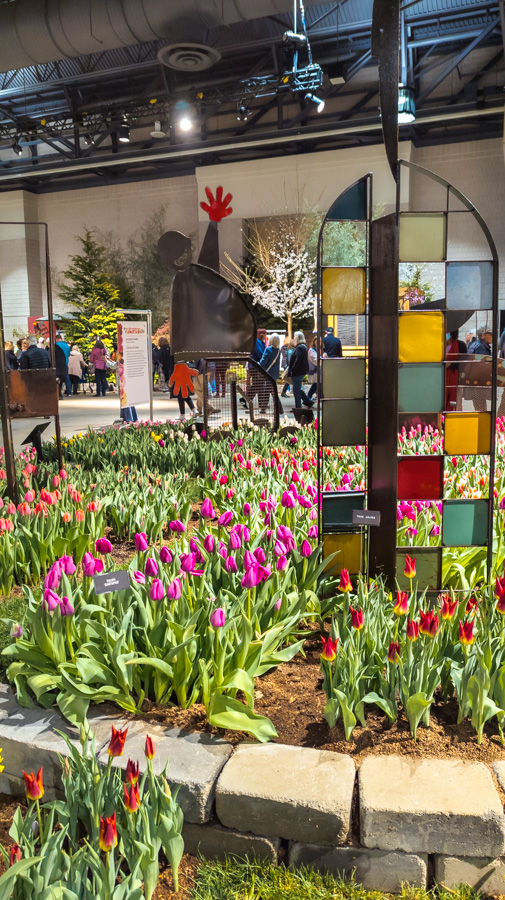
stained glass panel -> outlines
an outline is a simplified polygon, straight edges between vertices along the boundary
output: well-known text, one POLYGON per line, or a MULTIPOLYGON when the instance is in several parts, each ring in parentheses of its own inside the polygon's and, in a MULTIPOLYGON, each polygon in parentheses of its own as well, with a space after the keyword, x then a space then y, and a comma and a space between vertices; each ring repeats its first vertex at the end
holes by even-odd
POLYGON ((488 514, 488 501, 483 499, 473 500, 458 500, 444 500, 443 509, 443 546, 478 546, 487 544, 488 514))
POLYGON ((443 456, 412 456, 410 457, 403 457, 398 460, 398 482, 397 495, 399 500, 434 500, 442 498, 443 482, 443 456))
POLYGON ((446 218, 443 213, 423 214, 408 214, 402 213, 400 217, 399 260, 403 262, 435 262, 444 260, 446 251, 446 218))
POLYGON ((323 536, 323 559, 338 551, 338 555, 327 564, 326 571, 334 573, 339 573, 345 568, 353 575, 363 571, 364 559, 364 535, 360 532, 342 532, 342 533, 326 535, 323 536))
POLYGON ((329 267, 322 270, 322 311, 324 315, 359 315, 365 313, 366 297, 366 283, 365 272, 363 268, 329 267))
POLYGON ((445 452, 449 455, 485 455, 490 453, 491 445, 491 413, 451 412, 445 415, 445 436, 444 440, 445 452))
POLYGON ((440 362, 444 359, 445 351, 445 318, 442 312, 432 311, 400 312, 399 319, 399 361, 406 363, 433 362, 440 362))
POLYGON ((324 400, 322 406, 322 440, 324 446, 343 446, 363 444, 366 436, 365 413, 365 400, 324 400))
POLYGON ((360 492, 337 492, 335 493, 323 493, 322 512, 322 518, 323 532, 328 533, 332 531, 339 531, 343 528, 348 528, 353 525, 353 511, 363 509, 365 494, 360 492))
POLYGON ((453 262, 447 264, 447 290, 446 299, 448 308, 457 309, 491 309, 493 298, 493 266, 491 262, 453 262))
POLYGON ((414 580, 417 584, 419 590, 423 590, 426 588, 435 590, 440 586, 441 568, 441 550, 438 548, 421 548, 414 547, 404 550, 397 550, 396 560, 397 562, 397 578, 400 590, 410 590, 412 586, 412 579, 407 578, 404 574, 405 566, 405 558, 408 554, 411 559, 415 559, 415 563, 416 575, 414 580))
POLYGON ((365 395, 366 381, 365 377, 366 369, 366 362, 364 358, 331 358, 322 360, 322 385, 323 397, 330 399, 346 398, 353 399, 362 399, 365 395))
POLYGON ((399 369, 398 386, 399 391, 398 408, 400 412, 439 412, 443 410, 444 390, 444 366, 440 364, 414 364, 410 365, 401 365, 399 369))

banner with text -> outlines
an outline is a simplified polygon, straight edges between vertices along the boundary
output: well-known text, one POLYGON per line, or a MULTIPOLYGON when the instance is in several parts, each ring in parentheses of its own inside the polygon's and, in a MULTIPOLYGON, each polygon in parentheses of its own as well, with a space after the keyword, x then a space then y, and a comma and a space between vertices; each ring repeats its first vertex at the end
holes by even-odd
POLYGON ((118 322, 118 360, 120 403, 122 408, 150 402, 149 355, 151 349, 148 345, 147 322, 118 322))

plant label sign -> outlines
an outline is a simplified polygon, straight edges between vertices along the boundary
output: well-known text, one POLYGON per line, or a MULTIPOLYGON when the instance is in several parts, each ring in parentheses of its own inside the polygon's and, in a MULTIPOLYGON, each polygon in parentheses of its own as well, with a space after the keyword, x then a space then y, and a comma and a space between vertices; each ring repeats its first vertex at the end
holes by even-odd
POLYGON ((110 593, 110 592, 127 590, 130 586, 130 574, 128 570, 119 570, 115 572, 97 574, 93 576, 95 591, 96 595, 110 593))
POLYGON ((380 511, 376 511, 363 509, 361 510, 353 510, 353 516, 352 520, 354 525, 380 526, 381 515, 380 511))

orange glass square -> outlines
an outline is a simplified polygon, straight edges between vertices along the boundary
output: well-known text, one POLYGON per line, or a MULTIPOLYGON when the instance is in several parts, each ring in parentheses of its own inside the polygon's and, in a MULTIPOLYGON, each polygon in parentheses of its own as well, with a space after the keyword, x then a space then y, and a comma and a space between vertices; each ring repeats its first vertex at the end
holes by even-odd
POLYGON ((350 532, 346 533, 327 534, 323 536, 323 560, 338 551, 338 555, 329 562, 326 567, 326 571, 336 574, 341 572, 343 569, 347 569, 351 574, 355 575, 363 571, 363 547, 364 539, 362 533, 350 532))
POLYGON ((322 311, 324 315, 358 315, 365 313, 365 301, 366 285, 365 272, 362 268, 328 267, 323 269, 322 278, 322 311))
POLYGON ((468 412, 451 412, 445 414, 444 431, 444 450, 447 455, 486 455, 490 453, 491 447, 491 414, 487 412, 476 413, 468 412))
POLYGON ((406 363, 440 362, 444 359, 445 349, 445 319, 443 313, 438 311, 410 311, 399 313, 399 362, 406 363))

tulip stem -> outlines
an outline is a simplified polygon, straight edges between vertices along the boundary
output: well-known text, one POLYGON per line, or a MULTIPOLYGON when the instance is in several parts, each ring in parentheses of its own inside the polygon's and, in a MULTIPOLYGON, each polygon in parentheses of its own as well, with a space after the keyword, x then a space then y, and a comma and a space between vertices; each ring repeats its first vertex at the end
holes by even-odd
POLYGON ((66 618, 66 629, 67 639, 70 656, 72 662, 76 659, 73 651, 73 646, 71 634, 71 617, 67 615, 66 618))
POLYGON ((35 800, 37 811, 37 815, 39 827, 40 844, 42 848, 44 842, 43 837, 42 819, 39 799, 38 798, 35 800))

